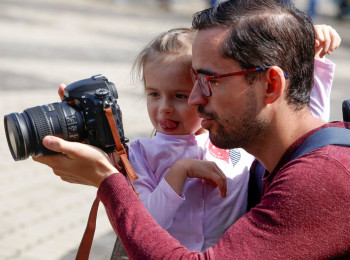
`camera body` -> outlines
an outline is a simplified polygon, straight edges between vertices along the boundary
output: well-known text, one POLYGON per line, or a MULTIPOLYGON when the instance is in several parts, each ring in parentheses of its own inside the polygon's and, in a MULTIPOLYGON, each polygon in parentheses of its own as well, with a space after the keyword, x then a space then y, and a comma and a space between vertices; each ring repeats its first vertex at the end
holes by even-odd
POLYGON ((12 113, 4 117, 5 130, 8 143, 12 155, 15 161, 27 159, 30 155, 38 156, 55 153, 45 148, 42 144, 43 138, 47 135, 52 135, 57 136, 69 141, 83 142, 100 148, 108 153, 115 151, 115 142, 104 109, 108 107, 111 108, 120 139, 123 145, 126 146, 127 139, 124 135, 121 112, 117 103, 118 95, 115 85, 102 75, 96 75, 89 78, 74 82, 66 87, 64 95, 63 101, 25 109, 23 113, 12 113))
POLYGON ((102 75, 96 75, 89 78, 75 82, 67 86, 64 92, 63 102, 65 102, 83 115, 84 121, 84 132, 83 136, 79 136, 76 116, 72 115, 71 117, 66 117, 66 120, 68 128, 68 140, 75 141, 79 141, 83 140, 84 142, 100 148, 107 152, 113 152, 115 148, 115 143, 113 137, 104 109, 108 107, 111 107, 113 114, 114 120, 117 126, 118 133, 122 143, 125 145, 126 141, 124 134, 120 107, 117 103, 118 95, 115 85, 102 75))

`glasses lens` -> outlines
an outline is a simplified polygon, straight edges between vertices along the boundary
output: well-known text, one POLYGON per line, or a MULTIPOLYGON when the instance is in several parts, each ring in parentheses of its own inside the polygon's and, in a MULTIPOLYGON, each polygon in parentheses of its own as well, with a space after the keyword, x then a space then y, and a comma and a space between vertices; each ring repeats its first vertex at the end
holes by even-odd
POLYGON ((209 83, 206 78, 207 77, 201 76, 199 74, 198 78, 198 82, 200 87, 202 91, 205 96, 209 96, 211 95, 210 86, 209 88, 209 83))
POLYGON ((200 88, 204 95, 208 97, 211 96, 211 92, 210 88, 209 83, 206 78, 206 77, 202 75, 198 75, 192 68, 190 71, 190 74, 194 85, 197 80, 200 87, 200 88))
POLYGON ((197 76, 195 71, 192 69, 190 71, 191 78, 193 82, 194 84, 197 79, 197 76))

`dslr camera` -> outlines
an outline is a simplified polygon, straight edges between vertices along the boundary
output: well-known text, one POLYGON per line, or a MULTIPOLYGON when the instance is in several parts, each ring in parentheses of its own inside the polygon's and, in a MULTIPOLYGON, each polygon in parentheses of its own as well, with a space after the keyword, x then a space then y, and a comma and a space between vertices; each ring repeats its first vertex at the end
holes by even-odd
POLYGON ((47 135, 54 135, 69 141, 83 142, 97 147, 108 153, 115 151, 115 143, 104 109, 110 106, 113 113, 113 117, 116 125, 121 142, 126 147, 127 138, 125 138, 123 128, 120 108, 117 103, 118 95, 115 85, 102 75, 95 75, 90 78, 81 80, 73 83, 67 86, 64 92, 64 97, 62 102, 53 103, 26 109, 23 113, 12 113, 5 116, 4 121, 6 136, 9 148, 15 161, 27 159, 30 156, 36 156, 53 154, 54 152, 45 148, 42 144, 43 138, 47 135))

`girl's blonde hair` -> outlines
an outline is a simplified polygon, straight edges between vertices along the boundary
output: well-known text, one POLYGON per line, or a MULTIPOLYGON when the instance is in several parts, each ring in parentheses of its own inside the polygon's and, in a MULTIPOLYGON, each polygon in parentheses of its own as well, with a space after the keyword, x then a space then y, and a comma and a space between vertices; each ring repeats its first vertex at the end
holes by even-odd
POLYGON ((172 61, 176 58, 176 59, 183 58, 182 61, 191 66, 192 50, 192 44, 197 31, 193 29, 187 28, 174 28, 174 29, 164 32, 160 34, 155 38, 140 52, 135 61, 133 67, 133 76, 134 80, 142 81, 145 86, 144 67, 147 62, 162 56, 166 59, 172 61))

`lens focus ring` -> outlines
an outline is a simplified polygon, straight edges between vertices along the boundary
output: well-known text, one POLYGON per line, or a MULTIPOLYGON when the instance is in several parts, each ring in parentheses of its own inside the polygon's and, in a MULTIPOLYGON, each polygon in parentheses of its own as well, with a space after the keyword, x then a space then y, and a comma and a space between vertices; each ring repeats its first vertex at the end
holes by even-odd
POLYGON ((51 135, 53 134, 49 123, 45 114, 41 107, 37 106, 30 109, 27 109, 26 112, 31 115, 32 119, 32 121, 34 124, 36 130, 39 139, 41 142, 46 135, 51 135))

